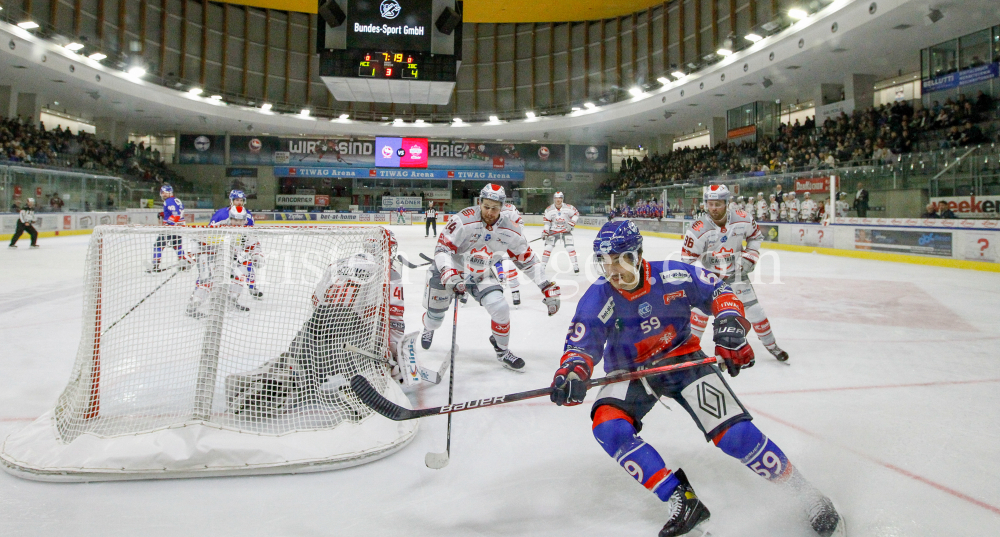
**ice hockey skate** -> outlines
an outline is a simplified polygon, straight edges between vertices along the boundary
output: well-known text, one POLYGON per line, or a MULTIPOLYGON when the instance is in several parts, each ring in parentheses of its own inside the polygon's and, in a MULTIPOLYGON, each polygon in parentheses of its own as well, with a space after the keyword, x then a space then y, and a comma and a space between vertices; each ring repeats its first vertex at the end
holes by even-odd
POLYGON ((252 288, 248 290, 249 294, 254 298, 259 300, 263 298, 263 293, 257 289, 252 288))
POLYGON ((421 335, 421 347, 425 350, 429 349, 432 343, 434 332, 434 330, 430 330, 424 329, 421 335))
POLYGON ((523 359, 515 355, 508 349, 501 349, 497 344, 494 336, 490 336, 490 341, 497 355, 497 359, 502 363, 504 367, 517 372, 524 372, 525 363, 523 359))
POLYGON ((516 309, 521 303, 520 296, 520 292, 518 291, 513 291, 511 292, 512 302, 516 309))
POLYGON ((779 361, 783 362, 787 362, 789 358, 788 353, 776 345, 771 346, 773 347, 768 347, 768 351, 779 361))
POLYGON ((659 537, 671 537, 684 535, 695 536, 706 536, 711 535, 704 530, 704 523, 710 519, 710 512, 696 495, 682 470, 678 469, 674 474, 680 482, 668 501, 667 505, 671 514, 669 519, 659 533, 659 537))
POLYGON ((823 537, 842 537, 846 536, 846 524, 843 518, 841 517, 830 499, 824 496, 820 496, 813 501, 811 505, 808 506, 807 511, 811 525, 815 532, 823 537))

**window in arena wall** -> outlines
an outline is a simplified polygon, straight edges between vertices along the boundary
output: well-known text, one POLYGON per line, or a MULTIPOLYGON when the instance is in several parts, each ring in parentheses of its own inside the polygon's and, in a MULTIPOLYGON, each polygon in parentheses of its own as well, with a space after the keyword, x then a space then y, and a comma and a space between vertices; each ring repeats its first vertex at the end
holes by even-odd
POLYGON ((149 148, 151 152, 155 151, 159 151, 160 155, 160 161, 172 164, 174 155, 176 151, 176 137, 172 135, 146 135, 142 136, 136 135, 130 135, 128 140, 136 144, 143 143, 145 148, 149 148))
POLYGON ((60 126, 63 130, 68 129, 73 133, 77 133, 81 131, 92 134, 96 134, 96 127, 81 120, 69 118, 61 114, 56 115, 48 111, 43 110, 40 114, 40 120, 45 126, 48 131, 60 126))
POLYGON ((680 141, 674 142, 673 146, 673 150, 676 150, 686 148, 696 148, 709 146, 710 142, 710 135, 707 133, 704 135, 680 141))

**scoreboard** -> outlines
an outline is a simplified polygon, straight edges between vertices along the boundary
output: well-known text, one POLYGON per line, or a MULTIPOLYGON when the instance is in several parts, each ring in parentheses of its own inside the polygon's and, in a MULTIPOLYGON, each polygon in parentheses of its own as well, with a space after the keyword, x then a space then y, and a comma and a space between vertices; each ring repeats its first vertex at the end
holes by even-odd
POLYGON ((398 52, 369 52, 364 54, 359 64, 358 77, 419 79, 419 63, 415 55, 398 52))

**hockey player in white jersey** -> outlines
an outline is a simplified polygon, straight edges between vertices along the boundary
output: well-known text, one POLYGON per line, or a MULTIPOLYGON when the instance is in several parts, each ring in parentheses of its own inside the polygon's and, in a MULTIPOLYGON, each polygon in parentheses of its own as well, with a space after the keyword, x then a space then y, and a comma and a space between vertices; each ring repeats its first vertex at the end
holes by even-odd
MULTIPOLYGON (((506 252, 503 252, 498 255, 502 258, 495 264, 498 278, 501 282, 505 282, 510 290, 513 305, 517 308, 521 302, 520 298, 519 283, 517 268, 506 252)), ((523 218, 515 206, 510 203, 505 203, 501 211, 510 221, 517 225, 522 236, 524 235, 524 229, 523 218)))
POLYGON ((778 221, 784 222, 788 222, 788 193, 781 195, 781 200, 779 200, 779 210, 778 221))
POLYGON ((838 193, 838 198, 836 202, 836 218, 842 218, 847 217, 847 214, 851 207, 851 206, 846 200, 846 194, 847 193, 843 192, 838 193))
POLYGON ((503 187, 489 183, 480 191, 480 204, 466 209, 452 216, 439 237, 429 275, 424 301, 423 332, 420 345, 426 349, 431 345, 434 331, 440 327, 449 306, 457 293, 469 293, 490 313, 492 334, 490 340, 498 359, 506 368, 522 372, 526 362, 509 351, 510 327, 509 307, 504 297, 501 284, 492 268, 497 254, 506 251, 519 270, 539 286, 550 317, 558 311, 560 303, 560 289, 558 285, 545 279, 544 267, 530 247, 519 226, 502 211, 506 198, 503 187))
POLYGON ((788 199, 787 203, 788 207, 788 222, 798 222, 800 214, 800 204, 794 192, 790 192, 788 195, 788 199))
POLYGON ((812 222, 816 219, 818 207, 815 201, 811 199, 811 195, 809 192, 805 192, 803 201, 801 203, 801 221, 806 222, 812 222))
POLYGON ((772 222, 778 221, 780 206, 775 194, 770 194, 769 199, 770 201, 768 207, 768 220, 772 222))
POLYGON ((574 206, 564 203, 564 196, 562 192, 556 192, 553 197, 553 204, 546 208, 543 218, 544 225, 543 234, 545 241, 542 259, 543 269, 546 265, 557 241, 561 238, 570 257, 574 273, 579 273, 579 267, 572 233, 577 223, 579 216, 579 212, 574 206))
MULTIPOLYGON (((775 358, 783 362, 788 360, 788 354, 777 345, 764 309, 760 304, 751 285, 747 279, 759 259, 759 249, 764 237, 753 218, 744 211, 728 212, 727 205, 730 195, 728 188, 723 185, 712 185, 706 188, 704 195, 708 215, 696 221, 686 233, 681 254, 681 260, 688 263, 696 263, 717 274, 728 282, 744 306, 747 317, 763 344, 775 358)), ((700 338, 707 326, 708 316, 698 309, 693 309, 691 317, 692 333, 700 338)))
POLYGON ((756 216, 757 221, 765 221, 767 216, 768 208, 768 202, 764 198, 762 192, 758 192, 755 204, 756 216))

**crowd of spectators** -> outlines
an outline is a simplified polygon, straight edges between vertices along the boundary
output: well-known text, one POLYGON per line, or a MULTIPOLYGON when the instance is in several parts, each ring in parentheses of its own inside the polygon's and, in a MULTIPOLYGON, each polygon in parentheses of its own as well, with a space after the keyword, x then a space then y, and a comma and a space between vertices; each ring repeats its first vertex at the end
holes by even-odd
POLYGON ((165 182, 175 184, 182 181, 161 162, 159 151, 129 141, 122 147, 117 147, 109 141, 99 139, 95 135, 81 131, 75 134, 58 126, 54 129, 46 129, 44 123, 35 124, 23 121, 19 118, 0 118, 0 161, 36 166, 44 166, 82 169, 90 172, 107 173, 125 177, 134 181, 153 183, 152 189, 165 182))
POLYGON ((943 104, 936 100, 928 107, 916 111, 907 101, 869 108, 827 119, 818 128, 813 118, 781 125, 774 137, 762 136, 755 142, 732 143, 720 142, 713 147, 683 148, 664 154, 647 155, 640 160, 633 157, 622 160, 619 172, 605 183, 602 190, 610 191, 686 182, 694 178, 736 174, 757 175, 891 162, 895 155, 913 152, 921 146, 928 149, 941 149, 985 143, 991 140, 977 124, 992 117, 995 101, 980 90, 975 99, 969 99, 963 94, 955 100, 949 98, 943 104))
POLYGON ((928 219, 956 219, 957 217, 951 208, 949 203, 944 201, 935 203, 931 201, 925 208, 925 213, 921 214, 921 218, 928 219))

